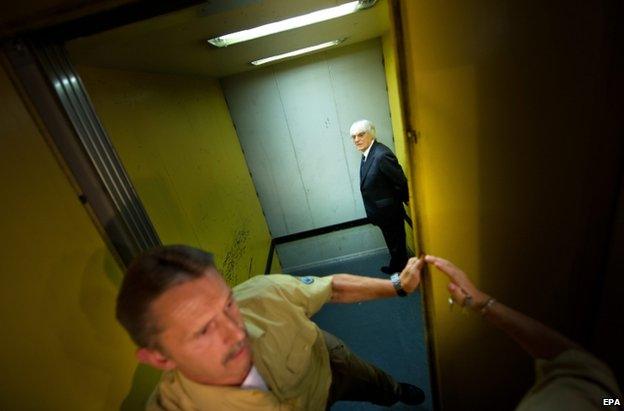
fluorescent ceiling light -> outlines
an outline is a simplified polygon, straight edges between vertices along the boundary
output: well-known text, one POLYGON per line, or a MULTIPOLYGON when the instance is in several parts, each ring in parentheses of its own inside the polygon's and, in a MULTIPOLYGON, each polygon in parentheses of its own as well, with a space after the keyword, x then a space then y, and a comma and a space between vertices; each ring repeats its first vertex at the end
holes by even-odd
POLYGON ((251 62, 252 65, 260 65, 279 60, 300 55, 315 51, 334 46, 343 42, 346 39, 339 39, 333 41, 311 46, 281 54, 257 60, 251 62))
POLYGON ((340 17, 353 13, 359 10, 371 7, 375 4, 376 0, 356 0, 338 6, 320 10, 306 14, 248 29, 207 40, 211 44, 217 47, 225 47, 234 44, 277 33, 297 28, 340 17))

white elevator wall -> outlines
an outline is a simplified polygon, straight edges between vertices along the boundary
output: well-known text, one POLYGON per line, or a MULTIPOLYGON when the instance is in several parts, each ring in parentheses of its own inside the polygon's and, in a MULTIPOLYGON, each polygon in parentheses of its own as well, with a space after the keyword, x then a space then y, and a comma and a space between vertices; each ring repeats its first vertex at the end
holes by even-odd
MULTIPOLYGON (((277 237, 365 217, 359 186, 359 167, 361 155, 354 147, 349 135, 349 128, 353 121, 363 118, 369 119, 376 124, 378 140, 394 149, 388 99, 380 40, 373 40, 222 79, 222 85, 232 118, 272 236, 277 237)), ((368 226, 342 231, 278 246, 277 250, 284 270, 289 271, 297 268, 378 251, 386 247, 380 232, 376 227, 368 226)))

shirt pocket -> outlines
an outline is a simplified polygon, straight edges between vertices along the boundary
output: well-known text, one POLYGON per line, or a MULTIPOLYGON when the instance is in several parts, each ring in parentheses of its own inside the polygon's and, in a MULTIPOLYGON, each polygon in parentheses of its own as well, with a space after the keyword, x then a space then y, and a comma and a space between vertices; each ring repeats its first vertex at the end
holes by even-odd
POLYGON ((310 364, 312 349, 318 335, 316 329, 312 326, 303 326, 293 340, 291 347, 286 360, 286 367, 292 374, 301 375, 306 371, 310 364))

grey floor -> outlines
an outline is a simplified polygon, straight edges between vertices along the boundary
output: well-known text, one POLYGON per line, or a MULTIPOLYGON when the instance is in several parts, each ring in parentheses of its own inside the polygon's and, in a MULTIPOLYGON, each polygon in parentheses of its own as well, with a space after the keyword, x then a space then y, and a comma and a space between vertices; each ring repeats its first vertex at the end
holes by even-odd
MULTIPOLYGON (((328 304, 312 318, 321 328, 339 337, 359 356, 388 372, 401 382, 408 382, 418 386, 425 392, 426 398, 424 403, 415 407, 410 407, 400 403, 389 408, 393 410, 432 410, 428 363, 424 334, 425 332, 420 293, 417 292, 405 298, 395 298, 352 304, 328 304)), ((381 273, 378 269, 388 262, 388 253, 380 253, 356 259, 323 265, 293 273, 297 275, 313 275, 320 276, 336 273, 350 273, 388 279, 388 275, 381 273)), ((361 410, 379 410, 388 408, 367 403, 351 402, 338 402, 332 407, 332 411, 361 410)))

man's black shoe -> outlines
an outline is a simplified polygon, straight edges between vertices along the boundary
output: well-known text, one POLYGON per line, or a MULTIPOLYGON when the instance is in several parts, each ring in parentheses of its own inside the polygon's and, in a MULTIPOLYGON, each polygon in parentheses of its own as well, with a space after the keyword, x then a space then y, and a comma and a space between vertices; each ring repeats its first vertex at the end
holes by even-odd
POLYGON ((413 385, 406 383, 400 383, 400 388, 399 401, 405 404, 410 405, 417 405, 423 403, 425 399, 425 395, 423 391, 419 388, 413 385))
POLYGON ((392 274, 396 272, 396 270, 394 270, 390 267, 388 266, 384 266, 380 268, 381 271, 386 274, 392 274))

